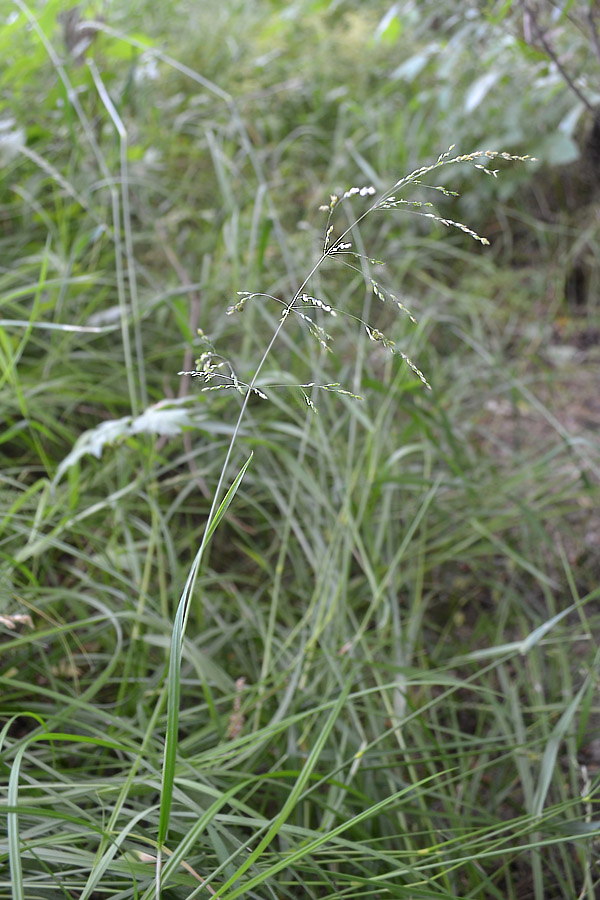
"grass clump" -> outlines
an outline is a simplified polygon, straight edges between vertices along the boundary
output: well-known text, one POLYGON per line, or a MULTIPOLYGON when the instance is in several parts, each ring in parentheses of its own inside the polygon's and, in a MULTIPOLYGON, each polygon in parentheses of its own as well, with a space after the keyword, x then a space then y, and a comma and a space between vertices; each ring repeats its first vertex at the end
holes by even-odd
MULTIPOLYGON (((510 293, 493 262, 465 250, 465 238, 485 239, 458 222, 445 181, 434 195, 424 181, 452 164, 496 168, 495 154, 443 155, 384 190, 362 171, 356 152, 321 160, 327 135, 305 102, 306 127, 317 134, 311 176, 289 186, 313 207, 315 184, 357 184, 332 195, 322 211, 293 234, 294 197, 283 194, 291 165, 283 150, 299 136, 262 96, 264 68, 252 68, 252 96, 233 101, 236 69, 220 36, 237 20, 230 47, 249 33, 266 42, 267 23, 247 5, 207 29, 206 68, 187 66, 147 35, 124 35, 118 21, 96 21, 91 67, 57 52, 59 4, 48 4, 43 17, 22 4, 9 34, 39 55, 53 79, 35 127, 58 135, 28 141, 11 161, 1 194, 4 213, 1 342, 6 429, 2 442, 2 728, 0 735, 4 784, 0 894, 17 898, 284 897, 592 897, 596 888, 597 599, 592 521, 598 463, 592 441, 575 438, 539 397, 542 375, 514 359, 502 336, 505 319, 482 301, 482 284, 510 293), (271 106, 253 131, 243 103, 271 106), (209 81, 212 65, 225 69, 221 88, 209 81)), ((26 129, 33 128, 24 111, 32 84, 25 75, 14 107, 26 129)), ((331 43, 348 41, 350 19, 329 17, 331 43)))

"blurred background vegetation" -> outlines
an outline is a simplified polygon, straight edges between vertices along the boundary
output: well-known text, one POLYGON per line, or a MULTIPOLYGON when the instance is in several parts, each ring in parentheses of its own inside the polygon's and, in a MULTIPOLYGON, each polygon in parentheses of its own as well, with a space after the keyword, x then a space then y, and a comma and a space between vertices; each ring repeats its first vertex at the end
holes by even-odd
MULTIPOLYGON (((497 162, 498 178, 467 165, 444 166, 428 178, 458 196, 416 188, 406 199, 435 201, 436 213, 490 239, 486 248, 463 231, 403 210, 377 211, 352 230, 357 267, 322 265, 307 289, 340 315, 318 321, 334 338, 328 355, 298 320, 289 322, 259 378, 269 401, 251 397, 227 480, 255 453, 227 518, 216 532, 195 589, 180 674, 179 743, 163 897, 257 897, 566 898, 598 896, 598 661, 600 537, 598 196, 600 192, 600 13, 592 0, 443 2, 224 0, 69 4, 15 1, 0 9, 0 482, 0 595, 3 771, 6 779, 0 894, 9 897, 151 897, 160 810, 168 652, 173 619, 204 525, 242 399, 234 390, 205 391, 188 373, 210 344, 247 384, 280 318, 276 301, 255 297, 236 316, 225 315, 244 290, 289 301, 319 258, 330 195, 368 184, 382 192, 453 145, 457 154, 490 149, 535 159, 497 162), (360 321, 382 330, 425 373, 431 392, 400 359, 370 340, 360 321), (337 383, 363 400, 312 386, 337 383), (370 277, 388 294, 384 303, 371 291, 370 277), (410 310, 417 324, 398 311, 389 293, 410 310)), ((340 205, 333 223, 340 234, 368 207, 356 196, 340 205)))

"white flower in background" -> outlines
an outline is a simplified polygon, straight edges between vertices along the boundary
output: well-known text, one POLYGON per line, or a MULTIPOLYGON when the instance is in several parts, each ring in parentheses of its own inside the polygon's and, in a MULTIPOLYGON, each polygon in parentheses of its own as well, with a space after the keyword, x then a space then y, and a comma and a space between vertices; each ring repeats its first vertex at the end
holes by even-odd
POLYGON ((0 118, 0 163, 5 164, 13 160, 25 145, 26 138, 25 131, 22 127, 16 127, 16 120, 12 117, 0 118))
POLYGON ((157 61, 154 55, 144 53, 139 62, 135 67, 134 72, 134 80, 136 84, 140 84, 146 81, 154 81, 158 80, 159 74, 159 70, 157 61))

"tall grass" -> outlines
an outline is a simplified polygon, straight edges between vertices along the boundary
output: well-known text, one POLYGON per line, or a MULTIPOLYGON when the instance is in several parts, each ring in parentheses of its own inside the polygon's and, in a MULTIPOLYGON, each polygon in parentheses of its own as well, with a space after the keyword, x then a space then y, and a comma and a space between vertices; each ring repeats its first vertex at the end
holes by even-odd
MULTIPOLYGON (((4 777, 1 894, 17 898, 176 897, 593 897, 596 889, 596 763, 590 743, 597 728, 597 600, 593 548, 585 555, 598 462, 592 442, 574 438, 539 399, 538 386, 502 342, 503 316, 487 304, 478 283, 509 295, 515 284, 459 232, 430 219, 434 234, 410 227, 432 208, 405 204, 439 198, 447 222, 452 198, 443 193, 398 193, 454 161, 445 155, 383 193, 317 198, 314 173, 300 185, 308 206, 327 206, 294 234, 291 200, 281 201, 289 171, 284 144, 262 151, 240 102, 147 38, 122 35, 117 22, 97 22, 96 68, 65 65, 53 30, 59 3, 38 14, 21 3, 6 41, 23 41, 18 59, 55 77, 38 126, 53 120, 59 141, 48 136, 9 161, 4 207, 1 345, 5 431, 2 442, 2 761, 4 777), (200 204, 192 187, 199 156, 189 137, 201 138, 211 170, 200 169, 200 204), (134 69, 161 65, 161 81, 134 80, 134 69), (203 91, 199 107, 174 100, 175 90, 203 91), (152 123, 155 108, 174 126, 152 123)), ((206 69, 223 67, 223 27, 266 40, 251 9, 240 6, 237 19, 216 18, 207 25, 206 69)), ((319 170, 321 123, 289 139, 315 138, 315 171, 351 185, 355 175, 335 155, 319 170)), ((253 125, 262 135, 275 125, 259 118, 253 125)), ((340 18, 339 42, 348 40, 347 22, 340 18)))

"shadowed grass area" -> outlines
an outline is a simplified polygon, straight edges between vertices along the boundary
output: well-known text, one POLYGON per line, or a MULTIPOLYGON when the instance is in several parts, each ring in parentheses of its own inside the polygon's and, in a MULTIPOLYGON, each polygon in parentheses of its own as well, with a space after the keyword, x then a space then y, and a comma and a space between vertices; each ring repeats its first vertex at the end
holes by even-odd
MULTIPOLYGON (((134 33, 126 10, 89 25, 91 65, 80 65, 71 39, 98 10, 85 10, 68 25, 52 1, 39 9, 19 3, 1 30, 13 145, 2 145, 0 311, 0 466, 0 643, 2 807, 0 895, 17 898, 256 898, 593 898, 597 884, 598 443, 588 421, 569 418, 552 393, 586 383, 553 364, 553 321, 539 313, 548 273, 510 263, 509 233, 495 255, 446 222, 462 221, 445 167, 423 175, 442 192, 412 184, 401 199, 423 204, 367 210, 415 165, 433 166, 441 150, 424 126, 414 88, 401 113, 383 76, 395 46, 372 41, 384 10, 333 12, 316 3, 304 21, 268 12, 269 3, 216 6, 144 10, 143 31, 134 33), (256 369, 274 333, 279 336, 258 374, 256 369), (401 130, 403 147, 385 143, 401 130)), ((542 248, 556 287, 571 264, 566 229, 529 222, 531 246, 542 248)), ((471 201, 491 177, 452 165, 471 201)), ((575 357, 582 374, 594 357, 575 357)))

